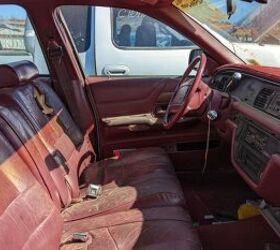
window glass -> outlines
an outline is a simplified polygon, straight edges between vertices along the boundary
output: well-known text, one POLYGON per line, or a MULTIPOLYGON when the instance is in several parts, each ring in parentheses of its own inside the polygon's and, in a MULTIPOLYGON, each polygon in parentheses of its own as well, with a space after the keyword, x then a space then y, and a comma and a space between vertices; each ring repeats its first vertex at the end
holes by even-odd
POLYGON ((65 27, 71 37, 71 41, 76 49, 77 57, 82 68, 86 76, 111 76, 115 77, 122 76, 179 76, 183 74, 188 64, 190 51, 196 47, 186 38, 168 26, 152 18, 138 12, 123 9, 95 6, 88 6, 68 5, 59 8, 57 13, 65 22, 65 27))
POLYGON ((90 8, 87 6, 64 6, 60 8, 71 35, 78 51, 79 53, 84 52, 89 49, 90 43, 90 39, 91 29, 90 25, 91 13, 90 8))
POLYGON ((235 5, 235 10, 229 16, 227 12, 227 1, 223 0, 196 0, 190 1, 174 0, 172 4, 190 16, 199 23, 237 56, 241 58, 245 63, 266 66, 280 67, 279 53, 280 51, 280 20, 279 16, 280 4, 280 0, 269 0, 266 4, 262 4, 257 1, 234 1, 235 5))
POLYGON ((0 19, 0 64, 4 64, 18 61, 23 60, 27 60, 31 61, 37 65, 40 74, 48 74, 48 69, 43 55, 38 41, 31 23, 28 17, 26 11, 22 7, 15 5, 0 5, 0 10, 1 14, 0 19))
POLYGON ((174 30, 166 25, 156 20, 141 13, 132 10, 113 8, 113 40, 116 45, 120 47, 133 48, 142 48, 140 47, 149 48, 165 48, 182 47, 193 46, 192 42, 191 42, 174 30))

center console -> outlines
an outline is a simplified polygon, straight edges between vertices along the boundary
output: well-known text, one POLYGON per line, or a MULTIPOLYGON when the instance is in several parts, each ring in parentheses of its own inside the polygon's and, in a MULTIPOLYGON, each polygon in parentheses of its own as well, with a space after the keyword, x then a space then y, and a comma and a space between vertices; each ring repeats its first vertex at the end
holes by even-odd
POLYGON ((231 120, 236 126, 232 146, 232 160, 235 167, 248 184, 264 199, 273 204, 280 206, 280 141, 279 134, 277 135, 267 129, 251 119, 247 118, 242 114, 237 112, 232 115, 231 120))
POLYGON ((280 153, 280 139, 275 137, 273 134, 263 129, 253 122, 240 115, 236 117, 238 126, 234 146, 234 156, 235 160, 243 171, 255 182, 259 182, 261 175, 265 168, 272 155, 280 153))

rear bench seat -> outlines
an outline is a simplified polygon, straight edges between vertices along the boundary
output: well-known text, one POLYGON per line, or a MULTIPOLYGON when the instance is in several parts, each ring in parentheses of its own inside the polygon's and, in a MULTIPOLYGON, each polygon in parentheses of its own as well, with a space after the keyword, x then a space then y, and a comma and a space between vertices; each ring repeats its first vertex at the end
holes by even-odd
POLYGON ((6 244, 8 249, 33 249, 30 245, 33 236, 39 240, 44 232, 46 238, 50 237, 50 245, 46 244, 44 238, 37 249, 49 249, 49 246, 60 244, 62 249, 81 249, 81 243, 74 244, 71 239, 74 232, 90 232, 90 238, 85 244, 85 249, 129 249, 133 247, 158 249, 167 248, 174 248, 174 244, 180 249, 200 249, 200 244, 192 228, 192 224, 188 215, 182 207, 185 205, 183 195, 169 159, 161 149, 146 149, 130 152, 120 159, 110 159, 96 163, 90 165, 90 156, 94 153, 88 138, 84 138, 57 96, 47 84, 39 81, 37 68, 29 62, 25 61, 8 65, 0 65, 0 105, 1 129, 5 136, 0 133, 0 153, 2 161, 1 170, 6 177, 10 174, 15 177, 16 182, 8 178, 11 183, 6 184, 7 180, 0 181, 5 187, 0 192, 0 199, 6 201, 1 205, 3 209, 0 219, 0 243, 6 244), (79 178, 83 174, 86 184, 101 184, 103 188, 102 194, 96 199, 84 199, 85 189, 79 189, 79 178), (31 236, 22 236, 21 232, 26 227, 24 223, 15 229, 11 222, 12 218, 7 219, 6 214, 11 208, 13 213, 19 212, 21 220, 31 220, 33 225, 26 224, 31 236), (52 230, 52 225, 45 225, 49 216, 53 216, 52 223, 57 224, 56 231, 52 230), (6 186, 13 186, 15 193, 5 194, 6 186), (32 211, 25 212, 27 217, 21 215, 21 208, 26 206, 32 211), (4 236, 11 231, 15 242, 7 242, 12 239, 4 236), (31 193, 30 199, 21 199, 22 194, 31 193), (46 99, 44 108, 37 97, 46 99), (15 166, 10 161, 11 157, 17 158, 15 166), (33 185, 37 187, 33 198, 32 189, 33 185), (60 228, 64 219, 64 231, 60 228), (40 212, 40 206, 44 207, 40 212), (5 168, 6 162, 9 167, 5 168), (18 201, 23 204, 19 206, 18 201))
MULTIPOLYGON (((191 220, 183 208, 177 207, 170 207, 139 209, 133 209, 128 211, 118 212, 102 216, 94 217, 73 222, 63 223, 63 219, 58 209, 50 198, 44 186, 39 184, 30 170, 30 167, 24 159, 28 158, 28 154, 23 146, 20 142, 11 144, 5 135, 7 134, 6 128, 9 126, 0 118, 0 181, 1 185, 0 194, 0 245, 9 250, 60 249, 66 250, 67 249, 104 249, 108 250, 119 249, 200 249, 200 243, 192 227, 191 220), (84 242, 73 242, 73 235, 78 232, 88 233, 88 239, 84 242)), ((8 131, 8 136, 15 136, 12 131, 8 131)))
POLYGON ((56 189, 56 193, 50 193, 51 197, 61 200, 61 207, 64 208, 63 212, 65 221, 69 221, 83 218, 98 214, 105 214, 110 212, 126 210, 131 208, 156 207, 175 205, 185 206, 184 197, 170 161, 166 154, 160 149, 143 149, 128 153, 121 159, 110 159, 93 164, 89 164, 88 156, 92 155, 93 151, 88 138, 83 139, 83 137, 64 106, 55 93, 46 83, 39 81, 37 68, 30 62, 24 61, 0 66, 0 115, 16 133, 33 159, 43 179, 49 190, 56 189), (87 184, 101 184, 103 188, 101 196, 96 199, 83 199, 87 188, 80 190, 78 181, 82 172, 87 184), (54 111, 47 114, 34 96, 35 92, 46 98, 45 107, 54 111))

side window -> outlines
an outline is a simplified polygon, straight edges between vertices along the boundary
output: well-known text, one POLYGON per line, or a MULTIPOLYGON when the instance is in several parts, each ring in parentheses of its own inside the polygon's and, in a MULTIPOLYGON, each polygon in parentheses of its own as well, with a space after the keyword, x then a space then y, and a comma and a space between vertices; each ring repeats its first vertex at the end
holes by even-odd
POLYGON ((193 43, 171 28, 164 24, 150 17, 135 11, 124 9, 113 8, 112 13, 112 22, 113 40, 116 46, 131 49, 141 48, 162 49, 166 48, 168 49, 184 47, 193 46, 193 43))
POLYGON ((63 6, 59 9, 62 16, 70 34, 75 47, 79 56, 79 60, 82 67, 86 75, 96 75, 95 58, 95 40, 94 36, 95 32, 94 33, 95 8, 88 6, 63 6))
POLYGON ((86 76, 99 76, 122 77, 126 76, 149 77, 180 76, 184 73, 188 65, 189 55, 192 49, 197 47, 188 39, 167 25, 155 19, 138 12, 125 9, 91 6, 68 5, 59 7, 56 13, 64 23, 69 35, 76 50, 77 56, 86 76))
POLYGON ((49 74, 45 59, 43 55, 37 38, 34 30, 25 10, 21 7, 16 5, 0 5, 0 10, 1 14, 0 21, 0 64, 4 64, 17 61, 23 60, 27 60, 31 61, 37 65, 40 74, 45 75, 49 74))
POLYGON ((71 35, 75 44, 76 48, 79 53, 82 53, 88 50, 90 45, 91 26, 90 22, 91 12, 92 14, 91 9, 87 6, 63 6, 65 7, 61 7, 61 11, 63 14, 64 19, 67 24, 71 35))

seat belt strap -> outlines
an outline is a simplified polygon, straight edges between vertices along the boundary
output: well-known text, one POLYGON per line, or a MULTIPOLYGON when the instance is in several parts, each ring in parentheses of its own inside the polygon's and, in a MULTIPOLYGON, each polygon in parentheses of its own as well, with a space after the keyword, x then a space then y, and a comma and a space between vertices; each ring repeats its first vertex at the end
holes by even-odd
MULTIPOLYGON (((68 108, 71 112, 71 114, 74 118, 78 118, 79 116, 79 111, 76 109, 75 104, 72 100, 74 99, 70 90, 69 92, 69 84, 71 83, 71 79, 69 77, 68 72, 62 59, 64 55, 63 48, 54 40, 50 40, 48 46, 47 50, 48 52, 48 56, 51 61, 56 74, 56 75, 60 77, 60 79, 54 80, 53 82, 55 90, 62 95, 62 97, 68 108), (62 83, 60 85, 58 82, 58 80, 62 83)), ((73 119, 76 120, 80 120, 78 119, 73 119)))

